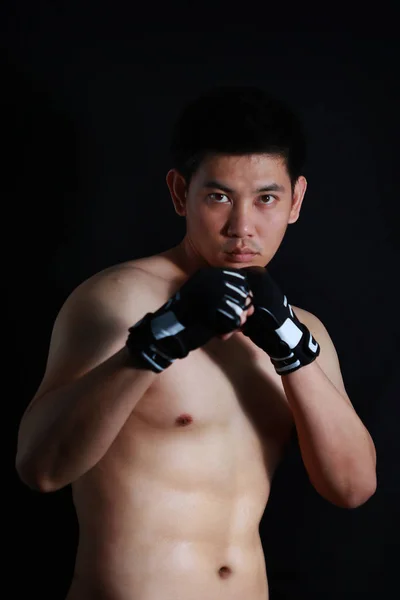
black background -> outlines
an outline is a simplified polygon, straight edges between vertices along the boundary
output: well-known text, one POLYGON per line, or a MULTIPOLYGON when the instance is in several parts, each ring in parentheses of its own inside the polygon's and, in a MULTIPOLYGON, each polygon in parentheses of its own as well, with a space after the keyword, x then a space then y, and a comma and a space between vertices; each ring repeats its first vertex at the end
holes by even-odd
POLYGON ((173 121, 185 100, 213 83, 247 83, 261 85, 288 101, 302 116, 308 133, 309 157, 305 174, 310 181, 300 221, 291 227, 270 267, 292 303, 315 313, 325 324, 337 348, 347 389, 357 411, 373 437, 378 455, 378 490, 364 506, 354 510, 339 509, 320 498, 308 481, 295 440, 278 470, 260 529, 269 573, 271 600, 299 598, 345 600, 395 597, 400 543, 399 334, 397 287, 399 251, 399 208, 398 145, 399 133, 398 37, 390 11, 382 22, 382 6, 369 18, 368 27, 340 28, 340 15, 295 12, 288 6, 278 17, 265 10, 260 14, 199 5, 183 10, 170 5, 140 7, 118 3, 73 2, 3 3, 1 15, 1 144, 2 148, 1 215, 3 310, 3 429, 8 441, 4 498, 6 502, 4 547, 8 552, 13 598, 29 593, 54 600, 64 598, 72 572, 78 531, 68 488, 48 495, 31 491, 18 480, 14 468, 18 421, 42 377, 53 320, 66 296, 85 278, 110 264, 162 251, 181 240, 185 223, 175 215, 164 180, 169 163, 168 142, 173 121))

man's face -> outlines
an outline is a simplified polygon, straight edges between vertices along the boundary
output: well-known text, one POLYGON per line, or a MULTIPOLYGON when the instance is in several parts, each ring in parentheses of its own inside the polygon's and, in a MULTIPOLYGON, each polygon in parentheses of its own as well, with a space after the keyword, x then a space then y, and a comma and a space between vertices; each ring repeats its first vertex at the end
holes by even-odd
POLYGON ((195 255, 213 266, 223 266, 230 265, 237 268, 254 265, 263 266, 268 264, 278 249, 283 238, 288 224, 297 220, 306 186, 306 180, 302 176, 297 182, 293 193, 285 161, 279 157, 262 154, 239 156, 213 156, 206 159, 194 175, 186 192, 179 211, 174 201, 178 213, 186 216, 186 239, 195 255))

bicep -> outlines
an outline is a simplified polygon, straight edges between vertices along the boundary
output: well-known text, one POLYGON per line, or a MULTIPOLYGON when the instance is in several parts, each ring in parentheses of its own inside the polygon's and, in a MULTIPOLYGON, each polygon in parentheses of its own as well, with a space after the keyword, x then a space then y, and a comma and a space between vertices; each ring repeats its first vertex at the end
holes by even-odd
POLYGON ((79 377, 91 370, 104 361, 121 348, 127 335, 127 327, 123 321, 110 313, 103 312, 92 306, 76 311, 76 314, 68 314, 68 308, 63 308, 58 316, 53 328, 45 372, 40 388, 40 393, 45 392, 44 388, 56 387, 79 377))

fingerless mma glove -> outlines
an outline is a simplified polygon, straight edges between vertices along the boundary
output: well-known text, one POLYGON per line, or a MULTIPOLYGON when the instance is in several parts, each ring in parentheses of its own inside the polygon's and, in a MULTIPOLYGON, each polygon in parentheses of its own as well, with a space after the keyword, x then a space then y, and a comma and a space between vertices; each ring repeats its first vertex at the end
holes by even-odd
POLYGON ((242 332, 268 354, 276 371, 280 375, 286 375, 314 361, 320 353, 320 347, 318 343, 313 337, 308 329, 296 316, 286 298, 272 278, 263 267, 250 267, 243 269, 246 274, 250 288, 253 294, 254 313, 246 320, 242 332))
POLYGON ((227 333, 239 328, 241 323, 240 317, 245 309, 245 304, 249 293, 249 289, 246 277, 242 270, 209 267, 200 269, 181 287, 179 291, 154 313, 148 313, 130 329, 126 345, 136 365, 160 373, 176 360, 187 356, 189 352, 202 346, 214 336, 227 333))

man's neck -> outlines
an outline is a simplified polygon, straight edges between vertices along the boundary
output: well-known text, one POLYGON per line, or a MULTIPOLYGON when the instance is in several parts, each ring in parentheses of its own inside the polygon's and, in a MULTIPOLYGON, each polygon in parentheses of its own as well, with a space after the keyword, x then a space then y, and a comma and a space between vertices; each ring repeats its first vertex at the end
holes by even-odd
POLYGON ((200 268, 209 265, 202 256, 200 256, 192 244, 189 238, 186 235, 178 245, 163 253, 166 256, 175 263, 178 268, 188 277, 189 277, 200 268))

